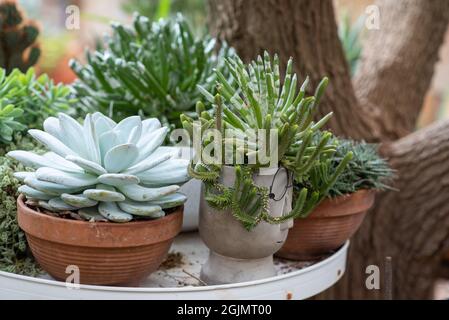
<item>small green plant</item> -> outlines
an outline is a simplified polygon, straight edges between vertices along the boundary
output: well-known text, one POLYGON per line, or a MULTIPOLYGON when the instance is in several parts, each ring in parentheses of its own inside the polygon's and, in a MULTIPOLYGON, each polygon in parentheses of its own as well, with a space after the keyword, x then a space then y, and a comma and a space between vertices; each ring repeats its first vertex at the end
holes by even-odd
POLYGON ((107 43, 107 48, 91 53, 87 51, 87 64, 83 66, 75 60, 71 60, 71 67, 80 79, 73 85, 81 102, 87 110, 99 110, 114 116, 115 121, 136 114, 148 117, 157 117, 165 125, 173 124, 180 128, 179 118, 180 114, 187 113, 193 114, 195 103, 201 98, 196 85, 200 85, 213 92, 216 80, 213 69, 223 69, 223 58, 234 52, 224 44, 219 51, 215 53, 216 40, 209 37, 196 38, 189 26, 181 15, 171 19, 152 22, 149 18, 136 14, 132 28, 116 23, 112 24, 112 34, 107 43))
POLYGON ((61 84, 56 85, 51 81, 47 75, 36 76, 34 69, 30 68, 25 74, 17 69, 13 70, 8 76, 4 69, 0 69, 0 143, 11 143, 14 133, 29 128, 39 128, 46 117, 62 112, 74 113, 75 109, 70 107, 77 101, 71 97, 71 91, 69 87, 61 84))
POLYGON ((26 127, 19 122, 14 119, 19 117, 23 114, 23 110, 19 108, 13 107, 15 106, 11 104, 4 106, 4 107, 0 105, 0 143, 7 144, 12 142, 14 132, 17 131, 24 130, 26 127))
POLYGON ((167 127, 162 127, 159 121, 153 118, 142 121, 139 116, 129 117, 117 123, 100 113, 88 114, 82 125, 68 115, 60 113, 58 118, 50 117, 43 124, 45 131, 35 129, 29 130, 29 134, 48 149, 47 153, 40 155, 31 152, 16 150, 8 152, 8 156, 35 170, 31 172, 19 171, 13 175, 24 184, 17 190, 26 196, 28 205, 42 208, 47 213, 64 216, 68 213, 70 217, 92 221, 128 222, 134 219, 156 219, 164 216, 166 211, 183 204, 187 197, 177 193, 179 188, 178 183, 184 183, 189 179, 187 173, 188 160, 171 159, 176 153, 176 148, 160 147, 168 131, 167 127))
POLYGON ((305 187, 311 190, 320 190, 320 198, 340 196, 346 194, 350 194, 362 189, 377 190, 393 189, 388 185, 392 180, 394 176, 394 170, 390 168, 388 162, 379 155, 377 151, 377 145, 363 142, 356 142, 351 140, 339 139, 334 137, 331 142, 336 148, 336 152, 321 161, 314 166, 303 180, 297 182, 297 189, 299 190, 305 187), (323 186, 331 179, 332 174, 343 160, 344 156, 350 152, 354 155, 345 168, 328 190, 322 191, 323 186))
POLYGON ((33 21, 25 20, 23 12, 18 7, 15 1, 11 1, 7 0, 0 3, 0 67, 5 69, 8 74, 17 68, 23 72, 25 72, 38 61, 40 54, 40 50, 36 40, 39 34, 39 29, 33 21))
POLYGON ((12 143, 0 149, 0 270, 8 272, 33 276, 41 272, 40 268, 36 264, 32 256, 29 252, 25 236, 25 234, 20 230, 17 219, 17 211, 16 200, 19 194, 18 189, 20 185, 20 181, 13 176, 16 171, 24 171, 27 169, 22 165, 5 156, 6 152, 17 149, 32 150, 36 152, 40 151, 36 144, 27 138, 23 138, 19 133, 15 135, 12 143))
MULTIPOLYGON (((279 218, 272 217, 268 211, 269 189, 255 185, 252 178, 258 169, 267 165, 259 161, 259 155, 267 150, 258 148, 267 144, 268 154, 277 152, 278 165, 284 166, 298 178, 305 176, 322 155, 335 152, 335 148, 328 144, 331 137, 331 133, 322 133, 318 130, 327 122, 331 115, 327 115, 317 122, 313 122, 313 113, 328 83, 328 79, 324 78, 317 88, 314 96, 306 97, 308 78, 298 91, 298 78, 293 72, 293 60, 289 60, 282 86, 280 77, 279 58, 275 55, 273 59, 266 52, 264 57, 259 56, 257 60, 245 66, 239 58, 225 60, 228 70, 232 75, 232 81, 227 81, 220 71, 216 71, 218 82, 218 94, 215 96, 202 87, 198 87, 207 100, 214 105, 215 113, 209 113, 201 102, 197 104, 197 112, 200 116, 200 121, 195 121, 186 115, 181 116, 183 126, 193 137, 196 131, 204 132, 212 128, 221 133, 222 145, 231 146, 232 150, 242 150, 245 156, 245 164, 236 163, 234 154, 230 164, 224 156, 226 152, 222 151, 219 164, 211 164, 200 162, 192 162, 189 171, 190 175, 206 183, 206 199, 211 206, 220 210, 231 209, 235 217, 249 230, 262 221, 270 223, 280 223, 299 216, 305 215, 313 209, 319 199, 317 192, 310 194, 307 188, 302 189, 292 212, 279 218), (224 163, 235 166, 236 178, 234 187, 226 187, 218 182, 224 163), (271 129, 278 133, 277 138, 273 143, 268 136, 271 129), (265 129, 266 136, 251 137, 260 129, 265 129), (320 136, 318 145, 311 144, 313 135, 320 136), (236 139, 228 140, 229 130, 236 139), (257 158, 253 164, 249 162, 249 158, 257 158)), ((349 152, 331 178, 326 188, 330 187, 352 156, 349 152)), ((202 149, 214 142, 215 136, 206 136, 203 141, 202 149)), ((201 154, 201 150, 196 150, 196 154, 201 154)))

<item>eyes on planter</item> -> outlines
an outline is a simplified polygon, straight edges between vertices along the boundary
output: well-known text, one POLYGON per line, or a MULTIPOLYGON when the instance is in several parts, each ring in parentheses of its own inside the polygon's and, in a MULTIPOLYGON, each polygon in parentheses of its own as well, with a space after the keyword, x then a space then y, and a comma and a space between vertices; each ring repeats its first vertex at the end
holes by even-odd
POLYGON ((11 151, 7 155, 36 170, 31 172, 17 172, 14 176, 24 183, 18 190, 28 198, 28 203, 57 214, 68 211, 76 212, 83 220, 96 221, 126 222, 136 219, 155 219, 165 216, 166 211, 183 204, 186 200, 185 196, 177 192, 180 184, 189 180, 187 173, 188 160, 178 158, 179 150, 173 147, 161 147, 169 128, 162 127, 159 121, 153 118, 142 121, 139 116, 129 117, 117 123, 100 113, 87 114, 82 125, 69 116, 61 113, 58 117, 49 117, 43 124, 44 130, 29 130, 30 135, 45 146, 50 151, 42 155, 24 151, 11 151))

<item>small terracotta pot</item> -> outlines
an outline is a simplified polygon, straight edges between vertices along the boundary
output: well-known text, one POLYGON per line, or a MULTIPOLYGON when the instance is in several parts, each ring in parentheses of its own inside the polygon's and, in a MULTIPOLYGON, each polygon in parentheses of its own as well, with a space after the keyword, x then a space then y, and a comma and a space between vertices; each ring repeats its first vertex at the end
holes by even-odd
POLYGON ((53 277, 58 280, 65 281, 70 274, 65 272, 67 267, 73 265, 78 267, 80 271, 80 283, 96 285, 136 285, 159 267, 165 258, 175 236, 180 232, 182 224, 183 207, 164 217, 156 220, 140 221, 122 224, 106 222, 100 222, 96 223, 59 218, 40 213, 30 208, 24 204, 24 198, 22 194, 17 200, 18 208, 18 224, 25 233, 32 252, 40 266, 53 277))
POLYGON ((369 190, 361 190, 353 194, 340 196, 334 199, 329 199, 325 200, 306 218, 301 218, 295 219, 293 228, 290 229, 286 242, 283 246, 276 254, 276 256, 287 259, 303 261, 317 259, 337 249, 345 243, 359 228, 367 212, 374 203, 375 191, 369 190))

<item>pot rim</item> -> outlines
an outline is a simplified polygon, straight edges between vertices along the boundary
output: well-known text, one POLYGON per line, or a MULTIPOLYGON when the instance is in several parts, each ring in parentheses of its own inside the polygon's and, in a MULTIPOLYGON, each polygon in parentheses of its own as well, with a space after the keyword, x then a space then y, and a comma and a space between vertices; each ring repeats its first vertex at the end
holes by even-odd
POLYGON ((135 221, 124 223, 102 222, 93 222, 74 220, 50 216, 32 209, 24 203, 25 196, 21 193, 17 199, 17 206, 18 222, 20 227, 25 233, 38 238, 53 242, 62 243, 73 246, 96 247, 112 248, 123 247, 134 247, 147 245, 166 241, 175 237, 181 231, 183 212, 184 206, 180 206, 173 212, 161 218, 155 220, 135 221))
POLYGON ((333 198, 327 198, 313 210, 311 214, 306 218, 331 218, 340 216, 344 216, 363 213, 370 209, 373 205, 377 191, 373 189, 362 189, 350 194, 346 194, 333 198))

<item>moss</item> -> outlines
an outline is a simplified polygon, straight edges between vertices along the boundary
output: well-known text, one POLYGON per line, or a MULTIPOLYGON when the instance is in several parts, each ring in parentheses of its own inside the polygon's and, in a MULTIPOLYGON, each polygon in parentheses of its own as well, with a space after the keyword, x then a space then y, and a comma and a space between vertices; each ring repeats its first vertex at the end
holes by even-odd
POLYGON ((16 143, 0 149, 0 270, 25 275, 29 275, 33 276, 43 272, 35 262, 29 250, 25 235, 18 226, 16 201, 18 194, 17 190, 21 183, 12 175, 16 171, 24 171, 23 166, 4 156, 10 150, 20 149, 27 150, 37 150, 36 145, 27 138, 23 138, 19 135, 15 136, 16 143))

